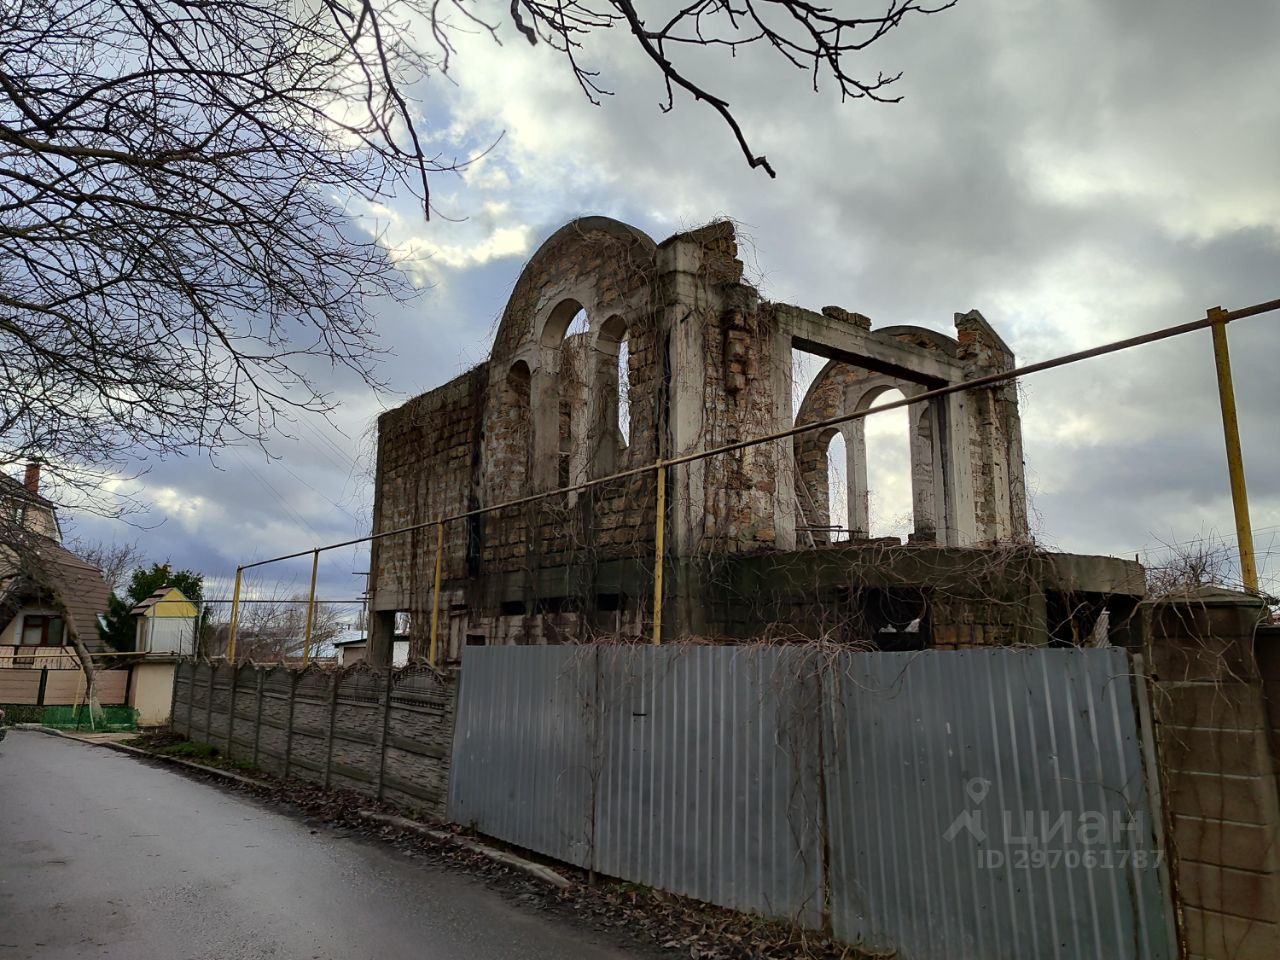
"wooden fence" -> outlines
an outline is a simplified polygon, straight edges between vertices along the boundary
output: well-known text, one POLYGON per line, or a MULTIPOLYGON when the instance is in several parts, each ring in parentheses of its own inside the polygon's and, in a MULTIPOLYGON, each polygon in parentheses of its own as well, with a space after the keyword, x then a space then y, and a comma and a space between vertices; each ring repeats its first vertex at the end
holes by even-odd
POLYGON ((244 760, 276 775, 300 777, 362 793, 439 817, 445 814, 457 684, 425 665, 413 665, 384 674, 362 663, 340 672, 313 666, 296 672, 283 666, 264 668, 246 664, 237 667, 185 661, 176 670, 172 728, 191 739, 216 746, 233 759, 244 760))
MULTIPOLYGON (((72 705, 85 699, 85 686, 82 672, 78 669, 13 668, 0 670, 0 704, 25 705, 72 705)), ((121 669, 95 671, 99 704, 105 705, 119 705, 125 703, 128 695, 130 671, 128 667, 121 669)))

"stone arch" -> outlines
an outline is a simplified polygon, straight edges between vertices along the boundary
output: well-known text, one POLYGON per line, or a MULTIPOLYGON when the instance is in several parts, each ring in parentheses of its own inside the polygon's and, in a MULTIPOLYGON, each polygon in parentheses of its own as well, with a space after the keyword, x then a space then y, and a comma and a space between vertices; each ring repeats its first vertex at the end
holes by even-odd
MULTIPOLYGON (((866 437, 868 418, 861 418, 845 425, 846 441, 848 445, 848 465, 847 469, 849 524, 854 539, 870 537, 872 533, 872 513, 870 505, 872 490, 870 483, 868 446, 866 437)), ((886 393, 897 392, 905 398, 912 392, 910 384, 884 375, 872 374, 865 382, 851 384, 848 389, 848 410, 863 411, 870 409, 886 393)), ((906 474, 912 474, 909 466, 906 474)))
POLYGON ((591 264, 592 268, 585 284, 577 283, 576 297, 590 313, 607 311, 652 281, 655 269, 656 243, 639 229, 608 217, 586 217, 572 221, 553 233, 532 255, 519 276, 495 333, 492 357, 497 360, 511 358, 529 346, 536 346, 547 331, 548 313, 541 308, 550 300, 559 302, 572 294, 567 278, 583 278, 583 264, 591 264))
MULTIPOLYGON (((827 452, 833 433, 838 429, 845 439, 848 522, 851 538, 858 539, 869 536, 868 484, 865 419, 857 419, 826 430, 797 435, 794 448, 797 476, 797 512, 800 525, 814 530, 813 544, 829 542, 822 529, 830 524, 827 452)), ((924 386, 834 360, 828 362, 814 379, 797 411, 796 425, 815 422, 870 408, 887 390, 899 390, 907 399, 926 390, 924 386)), ((934 404, 924 404, 923 409, 908 407, 911 490, 912 494, 913 540, 933 542, 944 525, 941 513, 943 506, 938 450, 942 432, 934 404)), ((915 328, 900 328, 914 334, 915 328)))
POLYGON ((912 325, 894 325, 876 328, 879 335, 892 337, 900 342, 924 349, 939 352, 954 359, 958 354, 958 342, 955 338, 936 330, 912 325))
MULTIPOLYGON (((588 405, 597 369, 595 343, 604 343, 597 323, 601 318, 626 317, 625 327, 632 336, 643 326, 650 341, 653 336, 648 296, 654 280, 656 244, 638 229, 605 217, 587 217, 566 224, 538 248, 524 268, 499 323, 490 360, 491 380, 501 379, 514 361, 525 360, 531 373, 531 418, 529 467, 518 488, 513 485, 493 457, 482 486, 488 496, 507 496, 552 488, 583 480, 599 469, 596 450, 606 464, 619 458, 617 444, 593 443, 590 434, 596 419, 588 405), (591 324, 590 335, 567 350, 566 333, 575 316, 584 308, 591 324), (584 375, 575 382, 566 376, 565 359, 574 349, 580 352, 584 375)), ((486 400, 486 434, 505 417, 499 390, 486 400)))
POLYGON ((578 314, 586 311, 586 307, 579 298, 570 296, 561 300, 541 317, 538 327, 537 343, 544 350, 558 351, 562 345, 569 328, 578 314))

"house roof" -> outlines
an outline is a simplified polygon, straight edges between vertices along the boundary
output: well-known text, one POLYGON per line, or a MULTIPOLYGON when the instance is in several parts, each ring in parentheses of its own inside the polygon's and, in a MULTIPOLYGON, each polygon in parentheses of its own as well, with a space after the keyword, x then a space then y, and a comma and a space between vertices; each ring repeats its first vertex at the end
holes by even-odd
POLYGON ((333 641, 331 645, 335 647, 343 647, 368 643, 367 642, 367 637, 362 636, 360 637, 344 640, 333 641))
POLYGON ((64 610, 68 624, 73 634, 84 642, 92 644, 98 640, 97 620, 107 609, 110 592, 99 568, 46 537, 33 537, 30 550, 40 567, 43 583, 33 578, 29 572, 24 574, 11 555, 4 562, 9 579, 4 599, 11 600, 19 595, 40 592, 52 593, 56 601, 64 610))
POLYGON ((129 611, 134 615, 147 615, 150 611, 153 615, 175 617, 195 617, 198 612, 195 606, 178 587, 171 586, 162 586, 129 611))
POLYGON ((5 473, 0 473, 0 495, 23 500, 41 505, 52 509, 55 505, 45 497, 28 489, 25 483, 5 473))

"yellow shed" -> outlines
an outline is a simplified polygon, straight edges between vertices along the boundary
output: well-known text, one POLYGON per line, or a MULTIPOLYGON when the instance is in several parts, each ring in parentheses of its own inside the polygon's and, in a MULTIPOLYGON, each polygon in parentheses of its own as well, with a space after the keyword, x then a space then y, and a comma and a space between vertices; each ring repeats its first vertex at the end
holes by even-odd
POLYGON ((196 651, 196 628, 198 613, 197 607, 177 587, 167 586, 158 590, 130 611, 137 618, 136 651, 152 654, 165 654, 181 656, 193 656, 196 651))

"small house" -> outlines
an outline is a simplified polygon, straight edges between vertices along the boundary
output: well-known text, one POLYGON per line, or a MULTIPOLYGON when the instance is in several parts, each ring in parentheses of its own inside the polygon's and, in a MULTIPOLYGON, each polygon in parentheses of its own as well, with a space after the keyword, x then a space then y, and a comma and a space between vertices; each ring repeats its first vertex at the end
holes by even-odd
POLYGON ((138 723, 145 726, 160 725, 169 722, 172 705, 172 692, 177 659, 196 655, 199 612, 197 606, 176 587, 166 586, 154 592, 130 611, 136 622, 135 652, 139 654, 134 660, 129 702, 139 712, 138 723))
POLYGON ((154 592, 129 612, 136 618, 136 633, 135 650, 140 653, 194 656, 196 652, 198 609, 177 587, 165 586, 154 592))
MULTIPOLYGON (((338 666, 343 667, 348 667, 365 659, 367 648, 367 637, 361 636, 350 639, 335 641, 333 645, 336 652, 338 666)), ((393 638, 392 651, 392 666, 400 667, 408 664, 409 650, 409 640, 407 636, 397 636, 393 638)))

